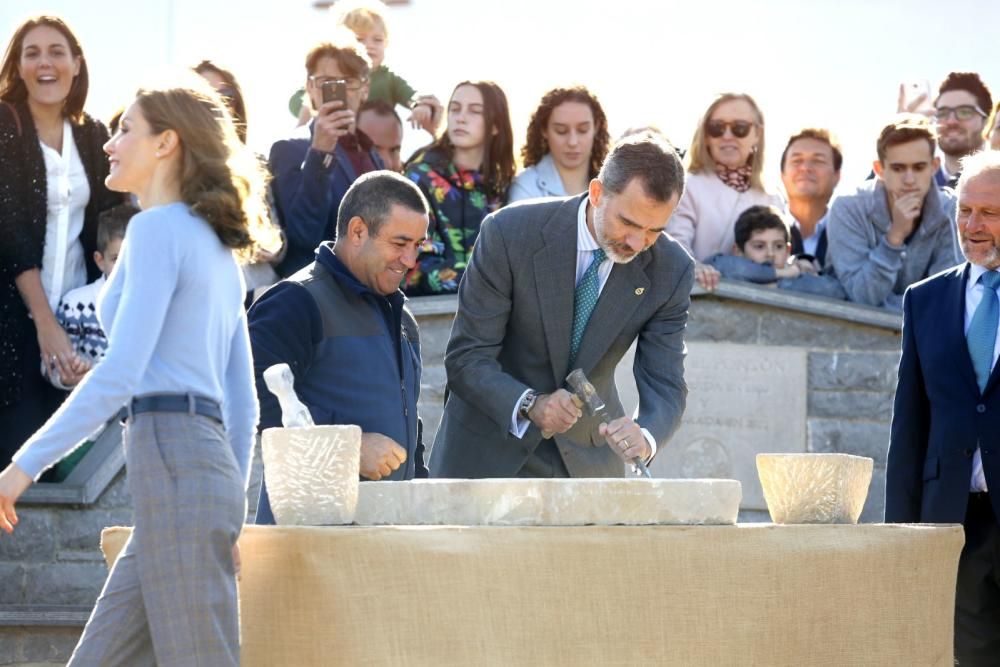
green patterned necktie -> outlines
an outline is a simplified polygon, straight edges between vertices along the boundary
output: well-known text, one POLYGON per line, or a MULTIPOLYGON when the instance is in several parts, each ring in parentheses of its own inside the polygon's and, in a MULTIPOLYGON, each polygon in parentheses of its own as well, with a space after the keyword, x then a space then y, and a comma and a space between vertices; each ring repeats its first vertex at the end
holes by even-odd
POLYGON ((996 289, 1000 281, 1000 274, 996 271, 988 271, 979 278, 983 288, 983 296, 973 316, 967 335, 967 344, 980 390, 984 391, 991 372, 1000 311, 996 289))
POLYGON ((600 294, 599 267, 606 258, 606 253, 601 247, 593 251, 592 261, 575 289, 574 302, 574 311, 569 362, 569 366, 572 371, 586 327, 600 294))

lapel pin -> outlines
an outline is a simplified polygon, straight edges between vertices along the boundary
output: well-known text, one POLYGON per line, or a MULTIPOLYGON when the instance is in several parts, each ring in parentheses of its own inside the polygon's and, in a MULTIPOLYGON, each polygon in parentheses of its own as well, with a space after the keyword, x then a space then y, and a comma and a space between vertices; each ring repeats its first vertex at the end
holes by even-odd
POLYGON ((639 296, 643 295, 645 288, 641 287, 635 289, 635 293, 638 297, 639 296))

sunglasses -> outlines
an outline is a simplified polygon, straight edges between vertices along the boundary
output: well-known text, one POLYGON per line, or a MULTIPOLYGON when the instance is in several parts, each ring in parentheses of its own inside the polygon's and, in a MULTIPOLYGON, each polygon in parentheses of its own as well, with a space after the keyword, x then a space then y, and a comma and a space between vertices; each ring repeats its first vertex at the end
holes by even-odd
POLYGON ((962 105, 955 107, 938 107, 935 111, 934 115, 937 120, 942 122, 948 120, 953 114, 957 120, 962 121, 969 120, 977 116, 985 118, 988 115, 976 106, 972 105, 962 105))
POLYGON ((329 82, 339 83, 343 83, 348 91, 356 91, 361 89, 364 84, 368 81, 367 77, 359 78, 346 78, 348 79, 338 78, 324 77, 312 74, 309 78, 317 88, 321 88, 325 84, 329 82))
POLYGON ((713 138, 722 138, 728 128, 733 136, 740 139, 747 137, 755 123, 740 120, 731 122, 719 120, 711 120, 706 123, 705 128, 708 135, 713 138))

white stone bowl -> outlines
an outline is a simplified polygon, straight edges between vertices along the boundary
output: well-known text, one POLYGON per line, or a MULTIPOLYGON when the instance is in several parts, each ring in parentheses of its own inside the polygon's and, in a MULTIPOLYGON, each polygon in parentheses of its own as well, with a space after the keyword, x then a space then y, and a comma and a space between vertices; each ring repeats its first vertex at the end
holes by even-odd
POLYGON ((267 428, 262 435, 262 453, 265 480, 272 509, 277 525, 332 525, 349 524, 354 521, 358 498, 361 428, 354 425, 326 425, 302 428, 267 428))
POLYGON ((872 458, 833 453, 763 453, 756 456, 756 464, 764 495, 772 521, 777 524, 815 523, 813 524, 857 523, 865 502, 872 475, 873 463, 872 458))

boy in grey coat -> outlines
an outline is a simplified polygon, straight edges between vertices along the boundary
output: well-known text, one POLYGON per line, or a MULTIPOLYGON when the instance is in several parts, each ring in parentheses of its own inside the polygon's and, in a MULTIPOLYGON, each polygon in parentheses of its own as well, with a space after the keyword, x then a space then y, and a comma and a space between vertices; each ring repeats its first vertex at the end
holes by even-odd
POLYGON ((957 264, 961 261, 955 230, 956 200, 951 189, 934 187, 933 179, 940 162, 935 156, 936 140, 932 127, 920 116, 902 115, 883 129, 877 144, 878 159, 873 165, 877 178, 860 185, 855 193, 837 198, 831 208, 828 225, 829 263, 852 302, 901 310, 902 294, 908 286, 957 264))

